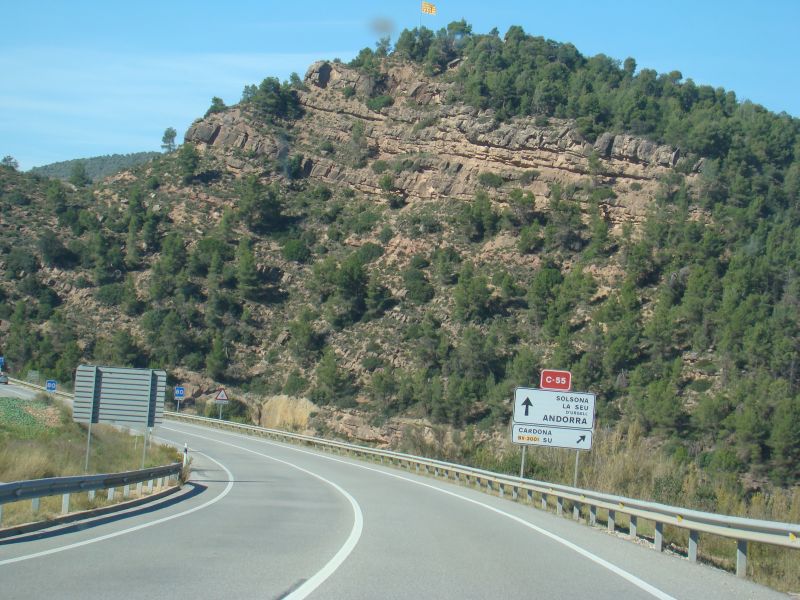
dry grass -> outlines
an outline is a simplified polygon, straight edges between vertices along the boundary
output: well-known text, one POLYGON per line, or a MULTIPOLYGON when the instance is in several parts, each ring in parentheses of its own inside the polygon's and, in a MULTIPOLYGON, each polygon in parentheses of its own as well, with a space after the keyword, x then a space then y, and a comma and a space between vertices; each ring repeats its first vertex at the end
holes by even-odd
MULTIPOLYGON (((47 396, 42 395, 33 401, 0 398, 0 481, 6 482, 82 474, 84 469, 87 433, 85 426, 74 423, 68 410, 62 406, 52 404, 47 396)), ((89 473, 109 473, 141 469, 142 453, 142 437, 104 425, 93 425, 89 473)), ((30 521, 34 516, 31 511, 31 501, 3 505, 3 526, 30 521)), ((145 467, 167 464, 181 460, 179 453, 173 448, 151 443, 147 453, 145 467)), ((108 502, 104 492, 99 492, 92 502, 85 493, 71 497, 71 511, 101 506, 108 502)), ((41 507, 36 519, 41 519, 61 513, 61 496, 41 499, 41 507)), ((123 501, 122 494, 117 493, 114 502, 123 501)))
POLYGON ((306 428, 311 413, 317 410, 316 406, 308 400, 303 398, 299 399, 283 395, 270 397, 261 407, 260 425, 269 428, 279 428, 297 431, 306 428))

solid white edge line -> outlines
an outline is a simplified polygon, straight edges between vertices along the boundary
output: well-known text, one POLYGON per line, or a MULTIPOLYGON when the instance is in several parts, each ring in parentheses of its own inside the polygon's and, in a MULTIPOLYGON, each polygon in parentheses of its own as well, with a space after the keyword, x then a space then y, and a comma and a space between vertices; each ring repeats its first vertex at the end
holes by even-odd
POLYGON ((318 571, 300 586, 284 597, 284 600, 302 600, 314 591, 336 571, 347 558, 356 546, 361 536, 363 529, 363 514, 359 505, 353 496, 337 484, 311 471, 287 461, 247 448, 216 439, 209 439, 199 435, 173 429, 162 425, 161 429, 192 436, 254 454, 285 465, 318 479, 333 488, 348 500, 353 511, 354 522, 348 537, 333 557, 318 571))
POLYGON ((118 531, 79 542, 9 559, 0 560, 0 566, 2 566, 49 555, 110 539, 185 516, 208 507, 223 499, 231 490, 235 480, 233 475, 227 467, 207 454, 195 450, 196 454, 201 454, 221 467, 228 476, 228 482, 226 487, 221 493, 205 503, 182 512, 118 531))
MULTIPOLYGON (((309 451, 286 444, 279 443, 254 436, 249 436, 219 429, 212 429, 188 423, 181 423, 192 427, 204 429, 246 439, 254 440, 269 445, 302 453, 388 476, 437 491, 484 508, 515 521, 563 545, 624 579, 644 591, 661 600, 677 600, 672 596, 619 567, 567 540, 553 533, 535 525, 521 518, 479 501, 430 484, 376 468, 309 451)), ((294 595, 286 597, 294 599, 294 595)), ((242 448, 251 452, 255 451, 242 448)), ((214 440, 220 443, 227 443, 214 440)))

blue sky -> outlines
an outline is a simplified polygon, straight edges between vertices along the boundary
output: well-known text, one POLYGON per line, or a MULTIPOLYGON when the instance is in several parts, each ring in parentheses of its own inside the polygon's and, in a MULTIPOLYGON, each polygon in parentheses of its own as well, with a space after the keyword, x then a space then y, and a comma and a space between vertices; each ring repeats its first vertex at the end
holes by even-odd
MULTIPOLYGON (((118 6, 113 2, 76 1, 9 3, 2 9, 3 34, 0 38, 0 155, 12 154, 24 169, 60 160, 106 154, 159 149, 161 135, 168 125, 177 128, 180 137, 194 119, 203 114, 216 94, 230 104, 237 102, 245 84, 260 82, 267 75, 285 79, 294 70, 302 76, 310 63, 321 58, 349 60, 364 46, 375 46, 377 19, 391 22, 395 33, 420 24, 420 2, 404 0, 389 2, 271 2, 141 1, 118 6)), ((496 26, 503 35, 510 25, 521 25, 528 33, 575 44, 585 56, 602 52, 620 60, 633 56, 639 66, 664 71, 679 70, 686 78, 736 91, 738 99, 747 99, 800 117, 800 76, 798 72, 800 3, 795 0, 768 0, 764 2, 675 0, 657 3, 623 0, 582 2, 448 1, 437 1, 438 16, 422 16, 422 23, 434 30, 463 17, 481 34, 496 26)))

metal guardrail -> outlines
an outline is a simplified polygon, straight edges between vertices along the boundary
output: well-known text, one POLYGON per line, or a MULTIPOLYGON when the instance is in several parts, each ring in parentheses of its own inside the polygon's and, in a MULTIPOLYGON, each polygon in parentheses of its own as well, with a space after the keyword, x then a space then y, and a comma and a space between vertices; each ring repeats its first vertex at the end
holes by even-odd
MULTIPOLYGON (((48 478, 6 483, 0 483, 0 526, 2 525, 3 509, 4 504, 26 500, 31 500, 34 514, 38 512, 41 498, 49 496, 62 495, 62 514, 69 513, 70 495, 88 491, 89 499, 93 499, 97 490, 108 490, 107 499, 114 500, 116 487, 123 487, 123 497, 128 498, 131 484, 139 484, 138 492, 141 492, 142 484, 146 481, 148 490, 152 493, 153 487, 162 488, 165 479, 173 478, 177 479, 180 475, 183 465, 178 462, 173 464, 134 471, 117 473, 48 478)), ((53 392, 47 391, 45 387, 22 380, 9 377, 10 382, 19 385, 67 400, 71 403, 73 398, 72 394, 57 391, 53 392)))
POLYGON ((629 534, 636 539, 639 519, 654 522, 654 548, 663 551, 663 526, 669 525, 689 531, 688 559, 694 563, 697 559, 700 532, 737 540, 736 575, 742 578, 746 577, 747 551, 749 541, 800 550, 800 524, 769 521, 716 514, 630 498, 584 489, 517 477, 427 458, 278 430, 165 411, 165 416, 172 419, 242 432, 288 442, 301 443, 352 455, 380 459, 382 463, 387 459, 398 466, 425 472, 449 480, 461 481, 462 477, 467 485, 473 484, 489 492, 497 492, 501 497, 509 493, 516 501, 523 493, 528 502, 534 503, 534 493, 539 495, 542 508, 548 509, 548 498, 555 498, 557 513, 562 514, 564 500, 571 502, 574 519, 580 519, 582 506, 587 505, 589 524, 596 525, 598 508, 607 511, 607 529, 615 532, 617 513, 627 515, 630 521, 629 534))
POLYGON ((148 482, 148 491, 152 492, 154 484, 159 488, 163 487, 164 481, 173 478, 177 480, 184 464, 178 462, 168 465, 133 471, 109 474, 58 477, 21 481, 0 484, 0 526, 2 522, 3 504, 32 499, 33 514, 38 512, 41 497, 62 495, 61 514, 69 513, 70 495, 88 491, 89 499, 93 499, 97 490, 108 490, 107 497, 109 501, 114 500, 116 487, 123 487, 123 497, 128 498, 131 484, 138 484, 138 491, 142 492, 142 483, 148 482))
POLYGON ((40 391, 44 393, 56 396, 67 400, 71 403, 73 399, 73 395, 69 393, 58 391, 53 392, 47 391, 46 387, 31 383, 27 381, 17 379, 9 376, 9 382, 12 383, 40 391))

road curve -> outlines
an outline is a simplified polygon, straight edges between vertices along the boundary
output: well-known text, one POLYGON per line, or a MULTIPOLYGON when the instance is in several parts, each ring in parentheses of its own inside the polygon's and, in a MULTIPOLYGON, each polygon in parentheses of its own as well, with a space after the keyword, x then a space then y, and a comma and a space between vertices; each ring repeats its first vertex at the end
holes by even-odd
POLYGON ((125 516, 0 543, 0 587, 3 598, 151 598, 156 594, 173 598, 318 598, 322 599, 459 598, 783 598, 787 596, 702 565, 665 555, 544 512, 469 489, 398 470, 261 439, 169 421, 156 434, 179 445, 189 443, 195 469, 182 499, 125 516))

